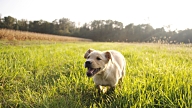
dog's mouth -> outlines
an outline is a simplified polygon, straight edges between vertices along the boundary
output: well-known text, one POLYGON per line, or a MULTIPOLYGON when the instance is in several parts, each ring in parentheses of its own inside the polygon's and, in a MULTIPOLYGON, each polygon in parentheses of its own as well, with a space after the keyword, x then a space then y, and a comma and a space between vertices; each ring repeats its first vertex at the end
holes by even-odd
POLYGON ((87 76, 90 77, 94 76, 97 72, 99 72, 101 68, 92 68, 88 67, 87 76))

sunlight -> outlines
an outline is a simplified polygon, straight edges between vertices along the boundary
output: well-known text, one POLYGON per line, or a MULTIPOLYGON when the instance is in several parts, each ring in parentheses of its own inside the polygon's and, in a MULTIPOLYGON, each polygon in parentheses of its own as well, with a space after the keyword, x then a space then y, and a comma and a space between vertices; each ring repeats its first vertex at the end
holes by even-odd
POLYGON ((45 20, 51 22, 56 19, 64 18, 68 18, 73 21, 82 25, 91 21, 96 20, 108 20, 108 19, 120 21, 125 25, 132 23, 137 24, 147 23, 151 24, 155 28, 160 28, 164 26, 170 25, 173 30, 177 29, 181 29, 192 28, 192 25, 188 22, 191 22, 192 16, 190 15, 190 11, 192 8, 190 5, 192 3, 188 0, 167 1, 163 0, 160 1, 148 0, 143 1, 139 0, 117 0, 119 1, 111 0, 104 0, 106 1, 97 0, 96 2, 85 0, 56 0, 52 1, 42 0, 41 1, 37 0, 22 0, 18 1, 6 0, 0 0, 0 8, 2 17, 7 16, 12 16, 18 19, 37 20, 41 20, 39 19, 45 20))

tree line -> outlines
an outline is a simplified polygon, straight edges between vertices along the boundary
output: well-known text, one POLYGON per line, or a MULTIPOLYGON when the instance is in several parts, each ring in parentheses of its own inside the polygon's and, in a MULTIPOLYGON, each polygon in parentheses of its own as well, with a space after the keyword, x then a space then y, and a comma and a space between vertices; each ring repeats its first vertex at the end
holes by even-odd
POLYGON ((144 24, 134 25, 134 23, 131 23, 125 26, 121 22, 117 21, 109 20, 95 20, 88 23, 83 24, 83 26, 78 27, 74 22, 67 18, 62 18, 57 20, 57 19, 51 22, 45 21, 44 20, 30 21, 24 19, 18 20, 16 18, 9 16, 2 18, 0 16, 0 28, 12 29, 17 30, 33 32, 51 34, 59 35, 64 36, 71 36, 85 38, 92 39, 93 41, 112 42, 150 42, 171 43, 191 43, 192 39, 192 29, 188 29, 175 31, 167 30, 171 26, 158 28, 154 29, 150 24, 144 24))

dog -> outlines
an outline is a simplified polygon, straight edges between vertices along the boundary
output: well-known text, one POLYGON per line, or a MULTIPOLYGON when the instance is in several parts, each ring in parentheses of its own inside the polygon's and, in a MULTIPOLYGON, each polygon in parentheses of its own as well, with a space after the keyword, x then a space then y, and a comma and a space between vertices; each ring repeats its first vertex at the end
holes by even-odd
POLYGON ((119 52, 114 50, 102 51, 95 50, 93 49, 88 49, 84 55, 84 57, 86 60, 84 66, 85 64, 85 68, 87 68, 87 73, 86 73, 88 77, 93 77, 93 81, 94 81, 96 87, 99 91, 106 92, 107 90, 106 86, 109 86, 112 91, 114 91, 116 86, 120 80, 120 82, 122 82, 125 75, 125 71, 126 63, 124 56, 119 52))

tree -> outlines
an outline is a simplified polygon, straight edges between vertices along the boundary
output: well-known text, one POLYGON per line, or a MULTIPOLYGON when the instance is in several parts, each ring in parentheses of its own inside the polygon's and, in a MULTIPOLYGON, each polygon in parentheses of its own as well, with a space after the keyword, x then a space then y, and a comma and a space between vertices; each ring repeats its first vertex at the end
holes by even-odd
POLYGON ((71 21, 67 18, 61 18, 63 19, 59 19, 59 34, 62 35, 69 35, 74 32, 75 28, 75 23, 71 21))
POLYGON ((10 29, 14 29, 14 27, 17 21, 16 19, 10 16, 6 17, 5 16, 3 20, 5 21, 3 21, 5 26, 3 27, 10 29))
POLYGON ((40 21, 32 21, 34 22, 30 21, 29 24, 29 30, 32 32, 36 32, 41 33, 40 28, 40 21))
POLYGON ((28 21, 24 19, 19 20, 17 21, 18 29, 24 31, 28 31, 29 28, 28 21))
POLYGON ((177 42, 182 43, 180 42, 187 43, 191 43, 192 41, 192 29, 188 29, 184 30, 180 30, 177 35, 176 32, 171 38, 170 40, 174 42, 175 43, 179 43, 177 42))

